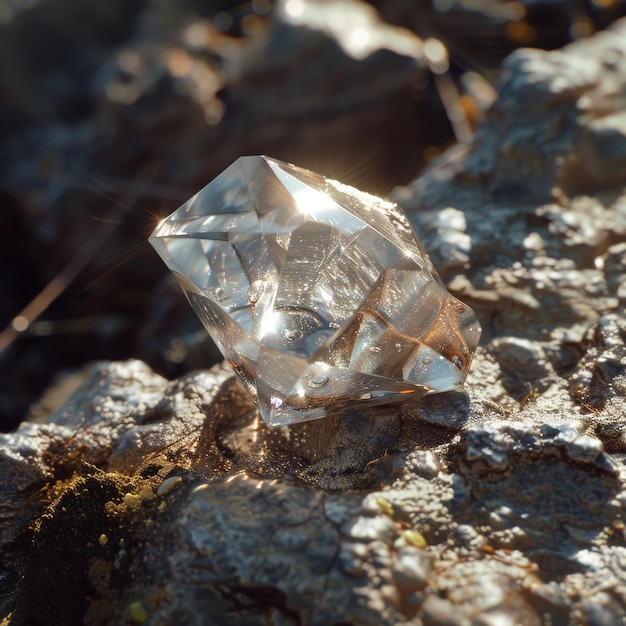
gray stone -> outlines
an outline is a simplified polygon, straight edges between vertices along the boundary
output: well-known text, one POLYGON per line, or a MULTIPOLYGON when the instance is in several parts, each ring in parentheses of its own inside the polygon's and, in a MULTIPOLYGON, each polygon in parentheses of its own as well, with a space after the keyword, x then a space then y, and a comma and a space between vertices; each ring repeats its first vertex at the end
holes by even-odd
POLYGON ((15 433, 0 436, 0 544, 2 552, 0 607, 16 626, 37 623, 123 624, 133 620, 145 623, 446 625, 471 624, 619 624, 626 610, 626 469, 626 339, 621 296, 626 180, 619 166, 606 173, 591 162, 600 156, 585 144, 591 122, 620 113, 626 90, 626 69, 615 60, 626 42, 626 22, 607 32, 554 53, 520 51, 505 64, 498 101, 477 135, 477 146, 393 194, 404 203, 428 247, 440 241, 459 242, 443 272, 451 288, 477 308, 488 334, 477 352, 463 394, 440 397, 437 402, 385 407, 287 428, 268 429, 226 364, 169 382, 137 362, 93 365, 75 397, 43 423, 24 425, 15 433))

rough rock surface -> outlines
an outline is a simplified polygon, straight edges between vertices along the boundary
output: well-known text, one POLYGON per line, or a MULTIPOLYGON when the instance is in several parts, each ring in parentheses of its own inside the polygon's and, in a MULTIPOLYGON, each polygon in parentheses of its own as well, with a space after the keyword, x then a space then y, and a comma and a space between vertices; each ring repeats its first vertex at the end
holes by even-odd
POLYGON ((466 385, 467 394, 437 395, 417 406, 386 407, 287 428, 267 429, 226 365, 168 382, 139 361, 94 364, 74 397, 42 423, 28 423, 0 438, 0 614, 11 624, 225 624, 354 624, 475 625, 620 624, 626 611, 626 437, 626 322, 624 316, 626 221, 626 135, 621 117, 626 91, 626 22, 613 30, 553 53, 525 50, 514 53, 502 67, 497 103, 471 146, 394 195, 410 213, 434 261, 455 292, 476 307, 486 332, 466 385))

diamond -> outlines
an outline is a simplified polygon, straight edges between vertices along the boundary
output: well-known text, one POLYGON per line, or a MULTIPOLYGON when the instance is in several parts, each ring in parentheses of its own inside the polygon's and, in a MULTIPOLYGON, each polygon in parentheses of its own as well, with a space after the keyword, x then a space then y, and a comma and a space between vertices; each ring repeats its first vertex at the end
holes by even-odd
POLYGON ((262 418, 270 425, 289 424, 341 413, 354 403, 377 404, 455 389, 463 383, 482 330, 473 311, 447 292, 413 233, 403 212, 394 204, 300 168, 263 156, 248 156, 239 159, 156 227, 149 240, 174 274, 199 318, 249 391, 256 397, 262 418))

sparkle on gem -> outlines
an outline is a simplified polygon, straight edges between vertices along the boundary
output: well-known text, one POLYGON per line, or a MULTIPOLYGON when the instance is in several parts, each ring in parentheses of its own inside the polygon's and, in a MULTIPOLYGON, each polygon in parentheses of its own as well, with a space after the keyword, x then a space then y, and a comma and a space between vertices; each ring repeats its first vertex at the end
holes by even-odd
POLYGON ((403 212, 396 205, 289 164, 261 156, 242 157, 158 225, 149 240, 176 277, 197 315, 257 401, 262 418, 270 425, 295 423, 339 413, 355 403, 380 403, 454 389, 464 382, 481 329, 473 311, 448 293, 416 239, 403 212))

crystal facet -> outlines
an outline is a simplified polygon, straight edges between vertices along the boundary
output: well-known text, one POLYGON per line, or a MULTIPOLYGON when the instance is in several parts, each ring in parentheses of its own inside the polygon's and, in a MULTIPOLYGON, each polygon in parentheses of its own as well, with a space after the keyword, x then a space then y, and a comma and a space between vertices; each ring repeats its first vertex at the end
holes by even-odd
POLYGON ((242 157, 157 226, 149 240, 175 276, 205 327, 258 403, 262 418, 270 425, 295 423, 338 413, 354 403, 380 403, 454 389, 464 382, 481 330, 474 312, 446 291, 399 206, 298 167, 263 156, 242 157))

